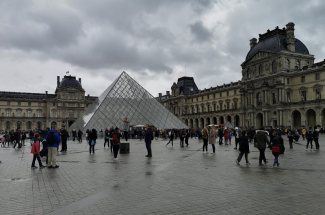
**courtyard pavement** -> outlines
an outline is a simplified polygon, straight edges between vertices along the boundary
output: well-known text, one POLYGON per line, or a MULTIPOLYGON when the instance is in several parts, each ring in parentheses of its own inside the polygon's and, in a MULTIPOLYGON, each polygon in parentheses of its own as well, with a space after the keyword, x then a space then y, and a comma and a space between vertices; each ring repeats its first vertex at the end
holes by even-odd
MULTIPOLYGON (((287 139, 285 138, 286 152, 279 157, 280 167, 272 168, 273 156, 270 150, 266 150, 266 156, 269 161, 267 165, 262 167, 258 166, 258 150, 250 145, 250 165, 246 167, 244 158, 240 166, 236 165, 235 160, 238 155, 238 151, 234 150, 234 144, 228 145, 216 146, 216 154, 202 154, 201 148, 202 143, 195 139, 190 139, 188 147, 180 148, 178 140, 174 141, 174 146, 165 146, 166 140, 154 140, 152 144, 153 158, 145 158, 146 152, 144 141, 130 140, 130 154, 119 155, 119 162, 113 161, 113 156, 109 149, 103 147, 103 140, 99 139, 96 145, 95 155, 89 155, 88 148, 85 141, 80 144, 69 140, 67 153, 59 153, 57 158, 59 169, 31 169, 32 156, 29 143, 21 150, 11 148, 0 148, 0 214, 46 214, 55 215, 78 214, 210 214, 309 214, 325 214, 325 188, 324 184, 325 168, 325 136, 321 136, 320 141, 320 152, 305 151, 306 142, 301 140, 294 144, 294 149, 289 149, 287 139)), ((210 144, 208 152, 213 152, 210 144)))

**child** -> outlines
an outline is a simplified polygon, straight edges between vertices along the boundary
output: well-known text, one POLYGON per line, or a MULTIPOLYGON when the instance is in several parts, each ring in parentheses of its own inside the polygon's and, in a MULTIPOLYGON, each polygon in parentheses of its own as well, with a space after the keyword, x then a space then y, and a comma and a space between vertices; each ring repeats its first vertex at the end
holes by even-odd
POLYGON ((282 140, 281 136, 275 134, 275 132, 274 131, 273 135, 276 135, 274 139, 273 138, 273 142, 272 145, 270 149, 272 150, 272 153, 274 156, 275 157, 273 166, 274 168, 276 164, 277 166, 277 167, 281 164, 278 162, 278 158, 280 154, 283 154, 285 149, 283 143, 283 138, 282 140))
POLYGON ((40 168, 44 168, 46 166, 43 166, 41 161, 40 158, 39 153, 40 155, 40 147, 39 134, 35 134, 35 136, 34 143, 32 145, 31 152, 33 155, 33 159, 31 168, 38 168, 35 165, 35 161, 37 158, 40 168))
POLYGON ((294 138, 290 130, 288 133, 289 145, 292 150, 293 147, 293 140, 294 138))
MULTIPOLYGON (((242 131, 242 135, 243 136, 239 137, 239 149, 240 153, 237 159, 236 158, 236 162, 239 166, 239 164, 241 160, 243 155, 245 154, 246 165, 248 165, 250 164, 248 160, 248 155, 250 152, 249 147, 248 138, 246 130, 244 130, 242 131)), ((236 131, 239 132, 241 131, 236 131)))

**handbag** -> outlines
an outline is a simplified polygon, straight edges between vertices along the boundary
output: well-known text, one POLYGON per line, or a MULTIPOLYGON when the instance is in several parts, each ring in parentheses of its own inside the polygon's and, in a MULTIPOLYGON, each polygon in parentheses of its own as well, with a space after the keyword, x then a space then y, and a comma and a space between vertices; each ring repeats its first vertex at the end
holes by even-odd
POLYGON ((91 146, 95 145, 95 143, 93 139, 91 142, 91 146))

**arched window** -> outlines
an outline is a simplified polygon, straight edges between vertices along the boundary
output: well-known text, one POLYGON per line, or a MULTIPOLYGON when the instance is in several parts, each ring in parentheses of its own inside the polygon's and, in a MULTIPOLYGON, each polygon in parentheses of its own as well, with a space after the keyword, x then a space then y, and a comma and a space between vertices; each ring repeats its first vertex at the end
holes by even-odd
POLYGON ((32 124, 29 120, 27 123, 27 129, 31 130, 30 129, 32 128, 32 124))
MULTIPOLYGON (((71 110, 69 112, 69 117, 72 118, 74 117, 74 112, 75 111, 71 110)), ((175 110, 176 112, 176 108, 175 106, 175 110)))
POLYGON ((6 129, 9 130, 11 129, 11 124, 8 120, 6 123, 6 129))
POLYGON ((259 66, 259 76, 263 75, 264 71, 263 72, 264 68, 262 64, 260 65, 259 66))
POLYGON ((290 63, 289 59, 286 59, 286 67, 285 68, 289 70, 290 70, 290 63))
POLYGON ((272 73, 276 73, 277 71, 277 63, 275 59, 272 63, 272 73))
POLYGON ((17 123, 17 130, 21 130, 21 122, 19 120, 17 123))
POLYGON ((37 128, 40 129, 42 128, 42 123, 41 122, 37 122, 37 128))

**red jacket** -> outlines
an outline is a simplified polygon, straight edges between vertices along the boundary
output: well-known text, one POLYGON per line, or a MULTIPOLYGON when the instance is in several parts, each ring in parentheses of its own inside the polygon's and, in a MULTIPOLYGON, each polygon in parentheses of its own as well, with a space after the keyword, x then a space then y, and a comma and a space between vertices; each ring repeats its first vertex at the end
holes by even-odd
POLYGON ((41 142, 38 141, 34 142, 31 149, 31 153, 34 154, 38 154, 39 156, 40 152, 40 143, 41 142))

